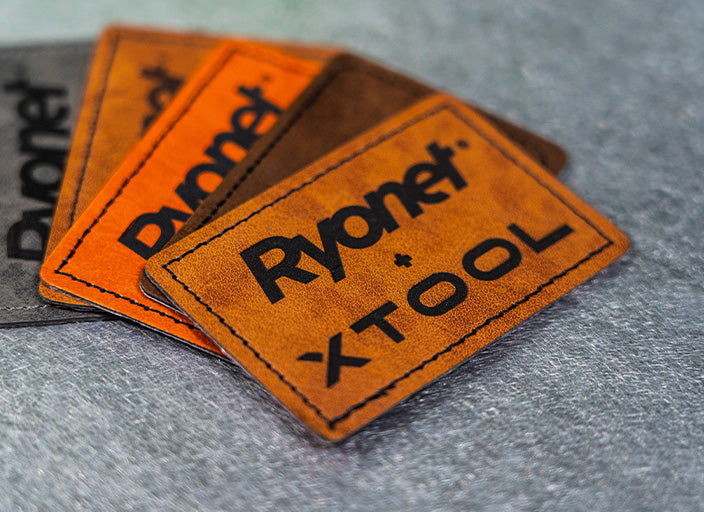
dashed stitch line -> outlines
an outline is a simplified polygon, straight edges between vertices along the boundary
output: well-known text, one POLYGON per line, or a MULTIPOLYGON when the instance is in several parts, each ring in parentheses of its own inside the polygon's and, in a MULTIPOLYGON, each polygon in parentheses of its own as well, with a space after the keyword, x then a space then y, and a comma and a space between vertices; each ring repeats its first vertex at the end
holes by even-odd
POLYGON ((437 113, 446 107, 440 106, 420 116, 405 123, 396 129, 388 133, 371 143, 356 151, 313 177, 300 185, 288 191, 287 193, 246 216, 217 234, 199 243, 195 246, 179 256, 171 260, 164 265, 167 266, 194 252, 201 247, 208 244, 218 238, 265 210, 273 206, 298 191, 312 184, 329 173, 335 170, 369 150, 417 123, 437 113))
MULTIPOLYGON (((213 79, 223 70, 227 63, 235 54, 250 52, 256 54, 260 53, 255 49, 244 48, 234 48, 223 56, 220 63, 215 65, 211 74, 194 94, 181 112, 161 136, 156 143, 139 163, 133 172, 128 176, 102 210, 80 237, 69 253, 54 271, 54 273, 64 275, 76 281, 123 300, 140 307, 147 311, 154 312, 179 324, 185 325, 197 332, 201 332, 198 328, 190 323, 151 307, 133 299, 80 278, 62 270, 66 266, 86 237, 98 223, 131 181, 141 170, 173 128, 178 124, 200 96, 207 86, 211 84, 213 79)), ((270 64, 280 65, 273 60, 267 60, 270 64)), ((256 55, 261 59, 261 55, 256 55)))
POLYGON ((334 429, 336 424, 373 401, 382 397, 386 392, 443 355, 450 352, 496 320, 501 318, 508 312, 527 302, 558 280, 599 254, 614 243, 546 184, 499 146, 484 132, 449 105, 439 105, 372 142, 331 166, 310 179, 224 229, 219 233, 199 243, 179 256, 161 265, 171 276, 176 281, 214 316, 259 360, 296 395, 322 419, 326 422, 330 429, 334 429), (521 299, 511 304, 508 308, 493 316, 464 336, 405 374, 393 380, 387 385, 353 406, 335 418, 329 418, 303 393, 255 349, 247 339, 242 336, 219 314, 215 311, 182 281, 178 277, 169 266, 249 220, 263 211, 313 183, 327 174, 411 126, 440 112, 442 110, 448 110, 498 150, 515 165, 536 181, 541 186, 549 191, 572 212, 582 219, 606 241, 604 245, 593 251, 569 268, 554 276, 521 299))
POLYGON ((461 120, 488 142, 507 159, 523 171, 542 187, 557 199, 568 207, 571 211, 599 234, 605 240, 612 242, 603 232, 582 214, 575 209, 563 198, 540 178, 531 171, 516 160, 511 154, 507 152, 484 132, 484 131, 468 120, 465 116, 450 105, 448 105, 448 109, 461 120))
POLYGON ((58 268, 54 270, 55 273, 65 275, 76 281, 99 290, 103 293, 106 293, 127 301, 132 304, 139 306, 146 311, 155 312, 161 316, 170 319, 176 323, 189 326, 193 330, 198 330, 195 326, 180 319, 174 316, 150 307, 140 302, 99 286, 77 277, 70 273, 61 270, 75 254, 78 248, 86 237, 105 214, 115 201, 122 193, 125 188, 139 172, 167 135, 190 109, 205 88, 212 80, 224 67, 235 52, 233 51, 224 56, 219 66, 216 66, 211 75, 196 92, 182 111, 136 168, 124 181, 116 193, 108 202, 100 213, 87 228, 58 268))
POLYGON ((455 342, 426 360, 366 398, 349 408, 342 414, 334 418, 329 418, 304 394, 254 348, 248 340, 235 331, 224 318, 212 309, 210 305, 206 303, 183 282, 179 279, 173 271, 165 266, 162 266, 171 276, 177 282, 225 326, 247 348, 295 394, 316 413, 316 415, 325 421, 330 429, 334 429, 336 424, 349 416, 355 411, 362 408, 371 402, 384 396, 386 392, 396 387, 398 383, 406 379, 443 355, 450 352, 496 320, 501 318, 508 312, 528 301, 558 280, 599 254, 614 242, 609 241, 601 247, 592 252, 574 265, 539 286, 535 290, 492 317, 455 342))
POLYGON ((398 383, 408 378, 415 373, 421 370, 431 363, 437 360, 443 355, 450 352, 496 320, 501 318, 510 311, 525 303, 561 278, 596 256, 612 244, 613 242, 609 241, 599 248, 591 252, 584 258, 571 267, 551 278, 546 282, 537 287, 534 291, 528 294, 499 313, 489 318, 483 323, 455 342, 424 361, 414 368, 408 371, 371 395, 348 409, 340 415, 328 421, 329 428, 334 428, 334 425, 350 416, 353 412, 363 407, 372 401, 382 397, 390 390, 396 387, 398 383))
POLYGON ((154 312, 163 317, 169 318, 178 324, 184 325, 197 332, 201 331, 192 324, 168 314, 145 305, 129 297, 124 296, 113 291, 105 289, 99 286, 77 277, 69 273, 56 270, 55 273, 67 276, 76 281, 84 284, 90 287, 97 289, 102 292, 115 296, 117 298, 125 300, 134 305, 140 306, 142 308, 147 311, 154 312))
POLYGON ((77 205, 81 192, 87 166, 91 156, 94 137, 100 117, 104 96, 107 89, 107 85, 119 44, 121 40, 128 39, 137 41, 154 43, 199 46, 209 46, 213 44, 207 41, 193 40, 173 40, 157 35, 152 35, 146 34, 142 35, 129 32, 122 32, 118 31, 115 36, 108 63, 103 78, 103 82, 98 99, 98 107, 90 126, 88 143, 85 152, 77 186, 73 200, 70 217, 70 224, 72 225, 75 219, 77 205))
POLYGON ((217 313, 206 303, 201 300, 186 284, 179 280, 173 272, 169 268, 163 267, 172 275, 173 279, 180 283, 186 291, 190 293, 212 314, 217 317, 230 332, 241 341, 244 346, 250 350, 255 357, 265 365, 265 367, 271 371, 295 394, 322 419, 327 422, 330 421, 312 401, 294 385, 286 379, 286 377, 278 370, 251 345, 248 340, 240 335, 217 313))
POLYGON ((98 98, 98 107, 92 120, 90 125, 88 142, 86 147, 79 177, 71 208, 69 226, 74 223, 78 200, 81 192, 87 166, 91 156, 94 137, 101 111, 109 77, 120 40, 120 35, 116 34, 103 79, 102 86, 98 98))

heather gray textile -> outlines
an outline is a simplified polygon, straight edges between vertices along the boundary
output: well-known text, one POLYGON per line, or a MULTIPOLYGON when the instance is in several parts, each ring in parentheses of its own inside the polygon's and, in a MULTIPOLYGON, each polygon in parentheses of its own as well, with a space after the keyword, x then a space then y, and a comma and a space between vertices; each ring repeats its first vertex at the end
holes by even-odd
MULTIPOLYGON (((67 33, 69 21, 91 36, 109 16, 205 26, 216 29, 330 40, 354 47, 543 132, 565 145, 573 162, 562 180, 630 235, 633 247, 626 257, 486 348, 450 375, 444 377, 340 445, 327 445, 315 439, 240 370, 124 321, 0 330, 0 510, 450 510, 683 511, 704 509, 704 235, 704 4, 699 1, 610 0, 585 2, 539 1, 377 2, 211 2, 173 1, 165 13, 162 2, 107 2, 96 12, 68 2, 44 2, 47 11, 30 34, 67 33)), ((7 17, 7 5, 24 6, 24 0, 4 0, 0 9, 0 37, 21 37, 14 23, 29 25, 29 15, 7 17)))
POLYGON ((49 324, 91 320, 103 317, 94 313, 85 313, 49 306, 42 299, 38 291, 40 263, 51 223, 54 204, 56 200, 65 158, 70 147, 71 133, 80 103, 80 97, 91 47, 88 43, 75 44, 51 44, 0 49, 0 191, 0 327, 49 324))

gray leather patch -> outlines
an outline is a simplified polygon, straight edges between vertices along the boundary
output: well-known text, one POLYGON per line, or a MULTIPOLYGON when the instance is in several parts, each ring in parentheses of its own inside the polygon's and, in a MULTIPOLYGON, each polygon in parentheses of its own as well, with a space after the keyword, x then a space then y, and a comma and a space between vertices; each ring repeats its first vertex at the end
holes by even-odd
POLYGON ((80 104, 80 97, 91 48, 89 43, 0 48, 0 183, 0 321, 0 328, 104 319, 103 315, 63 309, 45 303, 38 292, 39 270, 61 181, 61 175, 71 141, 71 134, 80 104))

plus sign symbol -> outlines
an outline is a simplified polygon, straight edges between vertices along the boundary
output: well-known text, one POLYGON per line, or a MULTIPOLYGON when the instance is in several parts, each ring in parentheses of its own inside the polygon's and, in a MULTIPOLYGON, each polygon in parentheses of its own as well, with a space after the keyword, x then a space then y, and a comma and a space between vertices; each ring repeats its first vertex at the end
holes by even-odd
POLYGON ((412 258, 410 255, 404 254, 396 253, 394 262, 396 266, 401 267, 411 267, 411 262, 412 258))
MULTIPOLYGON (((328 347, 326 384, 329 389, 340 380, 341 367, 353 367, 358 368, 362 367, 368 363, 370 359, 342 354, 342 333, 338 333, 330 338, 328 347)), ((297 358, 298 361, 303 361, 319 363, 323 363, 325 359, 325 355, 321 352, 306 352, 297 358)))

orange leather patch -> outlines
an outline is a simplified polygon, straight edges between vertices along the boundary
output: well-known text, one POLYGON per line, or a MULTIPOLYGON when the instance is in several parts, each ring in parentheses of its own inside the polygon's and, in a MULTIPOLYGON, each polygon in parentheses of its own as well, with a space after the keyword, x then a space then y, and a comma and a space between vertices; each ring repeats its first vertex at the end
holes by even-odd
POLYGON ((168 240, 227 171, 245 154, 248 147, 273 124, 279 113, 288 106, 319 70, 319 63, 292 57, 248 43, 223 43, 199 69, 120 166, 48 257, 42 267, 41 278, 50 286, 102 308, 130 318, 200 347, 217 352, 217 348, 186 319, 144 296, 137 283, 146 259, 168 240))
MULTIPOLYGON (((145 29, 116 26, 104 31, 96 47, 80 113, 66 166, 47 246, 46 255, 50 254, 77 218, 83 212, 128 153, 138 142, 185 81, 222 38, 194 33, 145 29)), ((302 58, 325 61, 339 51, 335 49, 282 42, 276 43, 259 41, 253 44, 302 58)), ((51 302, 79 307, 91 307, 86 303, 40 283, 40 293, 51 302)))
POLYGON ((621 232, 542 169, 475 111, 448 96, 436 95, 398 114, 158 254, 147 263, 146 271, 162 290, 229 354, 310 427, 325 438, 340 440, 445 372, 621 255, 629 244, 621 232))
MULTIPOLYGON (((143 135, 147 127, 157 116, 186 78, 217 43, 218 39, 202 35, 115 27, 105 30, 96 47, 85 90, 83 102, 66 165, 60 193, 57 203, 46 252, 50 254, 77 218, 85 209, 123 159, 143 135)), ((89 305, 40 283, 40 292, 48 301, 81 307, 89 305)))

